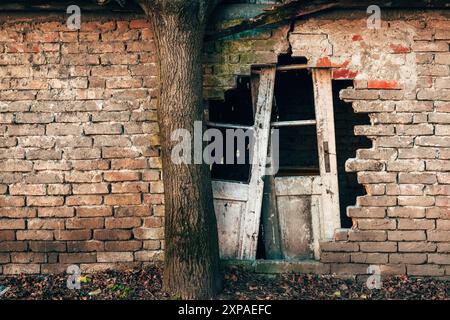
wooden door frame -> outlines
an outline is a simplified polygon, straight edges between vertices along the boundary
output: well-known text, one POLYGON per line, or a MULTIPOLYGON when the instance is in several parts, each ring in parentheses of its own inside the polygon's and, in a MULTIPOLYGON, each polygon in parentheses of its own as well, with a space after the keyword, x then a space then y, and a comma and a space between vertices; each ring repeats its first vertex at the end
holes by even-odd
POLYGON ((315 107, 318 151, 319 159, 320 174, 322 181, 322 204, 320 222, 320 240, 332 240, 336 229, 340 228, 340 217, 339 194, 336 152, 335 130, 333 98, 331 76, 331 69, 319 68, 312 68, 315 107))
MULTIPOLYGON (((255 118, 252 128, 254 136, 253 155, 249 182, 246 186, 248 191, 245 196, 246 202, 239 228, 239 242, 237 250, 237 258, 244 260, 255 260, 262 210, 264 187, 268 180, 265 176, 267 162, 269 151, 269 142, 271 134, 271 115, 277 65, 266 65, 260 67, 256 73, 251 76, 251 84, 255 118)), ((311 217, 314 253, 316 259, 320 259, 319 241, 332 239, 336 229, 340 228, 339 192, 338 185, 333 104, 333 98, 331 82, 331 70, 322 68, 311 68, 312 73, 314 96, 314 104, 316 116, 316 126, 321 185, 321 197, 319 202, 317 196, 313 199, 315 206, 320 206, 311 217)), ((226 199, 237 191, 231 190, 233 183, 227 182, 216 182, 215 197, 226 199)))

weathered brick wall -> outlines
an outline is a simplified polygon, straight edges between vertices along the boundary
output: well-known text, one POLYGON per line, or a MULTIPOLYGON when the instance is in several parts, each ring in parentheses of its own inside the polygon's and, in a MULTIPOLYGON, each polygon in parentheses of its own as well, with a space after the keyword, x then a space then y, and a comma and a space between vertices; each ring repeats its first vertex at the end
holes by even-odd
POLYGON ((430 14, 409 16, 401 14, 389 21, 384 21, 380 31, 367 30, 364 19, 335 22, 324 20, 320 21, 320 35, 316 32, 319 22, 315 20, 296 26, 290 37, 295 54, 307 49, 312 63, 321 66, 337 66, 333 73, 335 77, 355 78, 354 88, 341 91, 341 99, 353 102, 353 107, 356 112, 368 113, 371 119, 371 126, 355 126, 355 134, 370 137, 374 148, 358 150, 356 159, 347 160, 347 170, 358 172, 358 181, 365 186, 367 195, 358 198, 356 206, 348 208, 348 215, 354 219, 354 230, 338 232, 337 237, 340 241, 322 244, 322 261, 331 263, 331 272, 352 274, 365 273, 369 264, 382 265, 381 270, 384 274, 388 273, 418 275, 450 275, 450 269, 445 265, 450 264, 448 245, 450 238, 448 200, 449 192, 447 174, 449 164, 448 149, 448 115, 450 95, 449 72, 450 55, 449 50, 450 21, 445 16, 430 14), (313 50, 314 46, 304 46, 305 40, 320 44, 313 50))
POLYGON ((160 259, 163 246, 163 192, 154 88, 157 82, 155 62, 155 49, 147 22, 140 20, 112 19, 101 22, 83 22, 80 31, 70 32, 62 21, 36 22, 36 18, 4 22, 0 26, 0 271, 7 274, 23 272, 62 272, 71 263, 81 264, 83 270, 96 270, 109 267, 129 266, 160 259))
POLYGON ((448 12, 426 11, 382 12, 382 25, 380 30, 368 30, 365 12, 353 13, 347 11, 318 15, 310 19, 297 22, 290 28, 285 26, 273 31, 264 31, 265 41, 258 40, 257 33, 238 39, 222 40, 208 46, 210 51, 206 72, 207 97, 219 96, 234 80, 234 74, 248 74, 248 63, 271 63, 277 60, 270 55, 288 51, 285 38, 294 56, 307 57, 309 66, 332 68, 333 79, 353 79, 353 88, 341 90, 341 99, 353 103, 354 112, 369 114, 371 125, 355 127, 355 134, 369 137, 373 144, 372 149, 359 149, 356 158, 348 160, 346 166, 348 171, 357 172, 358 180, 366 188, 366 195, 358 198, 356 205, 347 209, 354 222, 354 229, 338 230, 334 241, 321 244, 321 260, 327 267, 320 270, 340 274, 365 274, 370 264, 380 265, 383 274, 401 274, 443 276, 450 275, 450 213, 449 209, 450 189, 450 152, 450 68, 450 23, 448 12), (233 48, 232 53, 226 52, 220 53, 220 48, 233 48))
MULTIPOLYGON (((83 23, 81 32, 69 32, 60 22, 40 22, 29 20, 2 22, 0 28, 0 242, 0 273, 64 271, 68 264, 80 264, 86 271, 135 265, 160 258, 163 247, 163 201, 154 92, 157 79, 152 35, 145 21, 123 19, 83 23)), ((364 13, 350 17, 348 12, 325 14, 298 23, 260 32, 248 32, 245 37, 207 43, 205 47, 205 99, 222 98, 225 91, 235 86, 237 75, 249 75, 251 64, 276 63, 278 54, 290 52, 295 56, 306 56, 311 67, 332 67, 334 79, 353 79, 354 88, 341 91, 341 98, 352 103, 355 112, 368 113, 372 125, 354 128, 357 134, 370 137, 374 148, 358 150, 356 159, 348 160, 347 169, 356 172, 367 193, 347 212, 354 220, 355 229, 337 231, 335 241, 322 244, 322 271, 349 274, 364 274, 369 264, 381 265, 384 273, 407 273, 413 275, 450 275, 449 177, 450 141, 448 126, 450 122, 449 43, 450 25, 448 15, 430 11, 422 13, 383 13, 382 30, 367 30, 364 13)))

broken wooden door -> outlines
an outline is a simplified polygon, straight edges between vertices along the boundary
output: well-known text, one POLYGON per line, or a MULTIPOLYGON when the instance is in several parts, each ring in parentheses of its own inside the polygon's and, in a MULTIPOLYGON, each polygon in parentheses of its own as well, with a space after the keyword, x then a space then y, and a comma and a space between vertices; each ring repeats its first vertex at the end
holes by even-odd
MULTIPOLYGON (((253 154, 249 181, 245 183, 226 181, 213 181, 213 188, 215 207, 218 225, 221 258, 255 259, 261 216, 263 220, 266 258, 301 259, 319 258, 319 241, 333 238, 334 230, 340 226, 337 171, 331 81, 330 71, 325 69, 312 70, 311 88, 298 88, 298 92, 309 90, 312 97, 311 105, 315 116, 311 118, 289 121, 271 121, 276 71, 276 66, 264 66, 252 75, 251 82, 254 112, 254 122, 252 126, 248 126, 220 123, 208 123, 212 126, 233 129, 252 130, 254 135, 253 154), (311 128, 315 139, 314 144, 317 150, 314 154, 298 152, 298 154, 317 161, 317 168, 303 167, 283 168, 277 176, 265 176, 270 137, 274 130, 282 130, 288 128, 311 128)), ((301 145, 305 143, 305 137, 299 134, 291 138, 293 144, 301 145)), ((306 70, 306 66, 295 66, 284 69, 288 71, 298 68, 306 70)), ((283 157, 283 153, 278 153, 279 157, 283 157)), ((274 148, 274 152, 281 151, 274 148)))
POLYGON ((207 123, 212 127, 219 127, 238 130, 251 130, 254 143, 250 144, 253 156, 250 167, 250 177, 248 183, 242 183, 227 181, 213 181, 213 189, 214 203, 218 226, 220 254, 222 258, 254 259, 256 255, 256 250, 260 220, 264 183, 263 179, 266 165, 270 126, 270 118, 276 69, 275 66, 263 66, 258 69, 257 76, 252 75, 252 94, 254 98, 254 125, 248 126, 220 123, 207 123))
MULTIPOLYGON (((311 93, 314 115, 300 120, 280 121, 271 122, 271 127, 280 130, 289 129, 295 133, 294 128, 311 128, 307 130, 298 130, 299 134, 290 136, 293 144, 308 144, 307 139, 301 132, 313 132, 316 146, 316 150, 305 155, 311 162, 316 156, 317 166, 312 166, 280 167, 280 173, 274 178, 266 179, 270 185, 267 189, 264 200, 263 218, 266 258, 273 259, 304 259, 319 258, 319 241, 333 238, 334 230, 340 226, 337 171, 331 80, 330 71, 325 69, 312 69, 311 93)), ((307 86, 299 89, 310 90, 307 86)), ((283 156, 282 149, 279 157, 283 156)))

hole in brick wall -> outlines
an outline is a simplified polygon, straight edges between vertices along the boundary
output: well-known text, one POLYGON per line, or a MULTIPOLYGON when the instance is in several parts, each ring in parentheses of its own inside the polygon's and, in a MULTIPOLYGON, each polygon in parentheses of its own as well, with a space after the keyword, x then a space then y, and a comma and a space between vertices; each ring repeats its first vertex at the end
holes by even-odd
POLYGON ((355 157, 357 149, 364 149, 372 147, 371 140, 363 136, 354 136, 354 125, 370 125, 370 120, 367 114, 359 114, 354 112, 351 103, 347 103, 341 100, 338 93, 343 89, 354 86, 351 80, 336 80, 332 82, 335 125, 336 148, 338 173, 340 209, 341 225, 344 228, 349 228, 352 224, 351 220, 346 214, 346 207, 355 205, 357 197, 365 194, 364 187, 357 182, 357 177, 356 173, 349 173, 345 171, 345 163, 347 159, 355 157))
POLYGON ((279 66, 297 64, 307 64, 307 59, 304 57, 292 57, 292 55, 290 54, 280 54, 278 57, 278 61, 277 65, 279 66))
MULTIPOLYGON (((254 121, 251 95, 250 82, 250 77, 244 76, 237 79, 237 88, 226 91, 224 100, 213 100, 209 101, 209 121, 218 123, 222 123, 252 126, 254 121)), ((246 139, 246 143, 245 148, 247 152, 243 155, 235 155, 234 164, 213 164, 211 168, 211 174, 213 179, 227 180, 231 181, 248 182, 250 174, 249 155, 248 149, 249 139, 246 139), (245 164, 237 164, 239 157, 245 157, 245 164)), ((221 131, 224 139, 224 144, 228 146, 228 141, 226 141, 226 128, 215 128, 221 131)), ((235 138, 234 145, 237 146, 237 138, 235 138)))

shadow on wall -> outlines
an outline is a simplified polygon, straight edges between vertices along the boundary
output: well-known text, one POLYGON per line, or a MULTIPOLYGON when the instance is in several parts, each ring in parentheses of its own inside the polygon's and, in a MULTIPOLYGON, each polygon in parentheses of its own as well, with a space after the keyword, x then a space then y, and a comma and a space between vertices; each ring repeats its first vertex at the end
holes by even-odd
POLYGON ((333 92, 333 100, 334 108, 335 128, 336 146, 338 171, 339 193, 340 204, 341 228, 348 228, 352 226, 351 218, 347 217, 346 210, 347 206, 354 206, 356 203, 356 198, 365 194, 365 190, 363 186, 357 182, 357 172, 345 172, 345 162, 350 158, 355 158, 357 149, 366 149, 372 147, 372 141, 364 136, 356 136, 354 133, 354 127, 357 125, 370 125, 370 120, 367 114, 355 113, 351 103, 347 103, 341 100, 338 93, 343 89, 353 86, 353 81, 349 80, 336 80, 332 82, 333 92))

